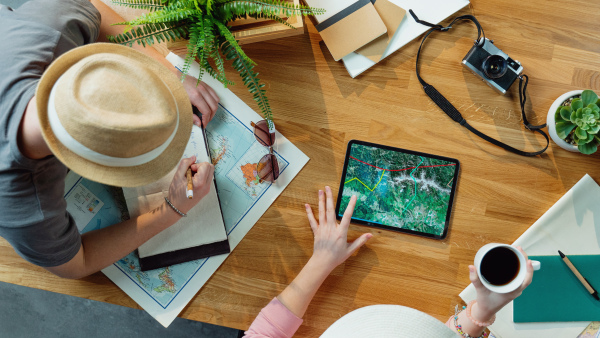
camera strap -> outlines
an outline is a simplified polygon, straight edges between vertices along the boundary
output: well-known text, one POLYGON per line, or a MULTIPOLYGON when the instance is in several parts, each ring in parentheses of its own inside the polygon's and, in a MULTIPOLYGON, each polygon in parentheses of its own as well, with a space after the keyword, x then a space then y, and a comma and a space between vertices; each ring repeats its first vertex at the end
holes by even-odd
POLYGON ((474 44, 481 43, 481 47, 485 42, 485 34, 480 24, 474 16, 470 15, 465 15, 457 17, 447 26, 435 25, 425 21, 419 20, 413 11, 408 10, 416 22, 432 28, 425 34, 422 40, 417 54, 416 63, 416 75, 423 88, 426 95, 430 97, 433 102, 452 119, 460 124, 479 137, 493 144, 513 153, 524 156, 536 156, 541 154, 549 147, 549 139, 546 133, 541 129, 547 126, 545 124, 534 126, 529 123, 525 114, 526 92, 528 81, 528 75, 523 75, 519 76, 519 98, 522 115, 523 123, 526 128, 532 131, 543 135, 547 142, 544 149, 534 152, 527 152, 514 148, 479 131, 467 123, 459 111, 434 87, 423 80, 420 75, 419 70, 419 63, 420 55, 424 42, 431 33, 435 31, 446 31, 450 29, 454 23, 460 20, 467 20, 471 21, 476 25, 478 32, 478 37, 474 44))

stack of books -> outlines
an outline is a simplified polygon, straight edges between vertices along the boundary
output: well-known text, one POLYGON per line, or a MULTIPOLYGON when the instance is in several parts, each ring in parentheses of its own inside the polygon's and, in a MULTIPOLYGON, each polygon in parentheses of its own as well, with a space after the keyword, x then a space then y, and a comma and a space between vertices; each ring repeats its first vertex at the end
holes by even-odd
POLYGON ((312 21, 335 60, 337 61, 354 52, 358 53, 375 62, 379 61, 396 31, 405 17, 406 11, 389 0, 372 1, 368 0, 302 0, 303 3, 314 8, 324 8, 326 13, 310 17, 312 21))

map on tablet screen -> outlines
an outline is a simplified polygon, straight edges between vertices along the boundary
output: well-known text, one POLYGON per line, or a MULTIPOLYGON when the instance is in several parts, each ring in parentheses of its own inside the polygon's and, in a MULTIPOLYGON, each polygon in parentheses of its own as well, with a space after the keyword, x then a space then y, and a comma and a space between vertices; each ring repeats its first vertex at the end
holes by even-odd
POLYGON ((337 206, 337 216, 341 217, 352 195, 357 195, 357 201, 352 220, 358 223, 400 231, 409 232, 436 238, 443 238, 446 234, 457 176, 459 163, 454 159, 353 140, 349 142, 337 206))

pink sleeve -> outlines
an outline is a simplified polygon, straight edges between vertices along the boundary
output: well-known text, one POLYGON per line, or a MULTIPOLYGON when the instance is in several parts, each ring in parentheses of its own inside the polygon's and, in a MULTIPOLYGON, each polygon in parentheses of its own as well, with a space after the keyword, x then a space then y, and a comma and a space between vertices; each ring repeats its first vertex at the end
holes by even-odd
POLYGON ((276 298, 274 298, 267 306, 263 308, 249 328, 245 333, 244 338, 251 338, 268 337, 273 338, 287 338, 292 337, 302 323, 304 321, 295 315, 276 298))

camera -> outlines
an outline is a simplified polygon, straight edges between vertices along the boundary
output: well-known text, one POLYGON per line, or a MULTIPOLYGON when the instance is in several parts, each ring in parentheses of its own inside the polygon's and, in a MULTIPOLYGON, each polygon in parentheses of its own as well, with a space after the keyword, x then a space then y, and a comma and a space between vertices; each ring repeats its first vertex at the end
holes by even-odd
POLYGON ((463 59, 462 64, 474 74, 479 77, 492 88, 502 94, 505 94, 506 92, 523 71, 523 68, 519 62, 510 58, 508 55, 494 45, 492 40, 485 38, 480 38, 463 59))

